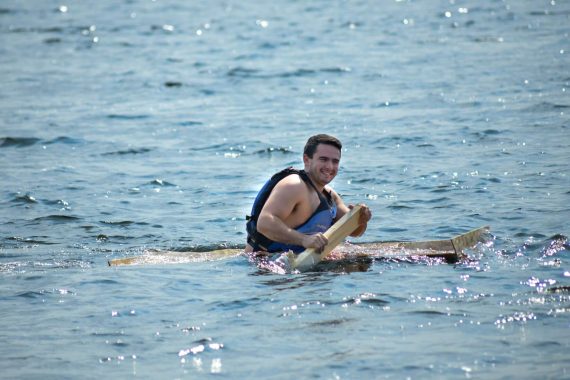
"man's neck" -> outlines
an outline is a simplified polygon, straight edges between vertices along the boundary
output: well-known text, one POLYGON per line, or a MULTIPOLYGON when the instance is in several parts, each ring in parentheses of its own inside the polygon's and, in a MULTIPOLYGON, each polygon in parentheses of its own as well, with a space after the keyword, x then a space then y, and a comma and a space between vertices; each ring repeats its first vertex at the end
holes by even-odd
POLYGON ((314 186, 315 189, 320 193, 322 193, 324 189, 324 185, 319 184, 317 181, 315 181, 309 172, 305 170, 305 172, 307 175, 307 176, 311 182, 314 186))

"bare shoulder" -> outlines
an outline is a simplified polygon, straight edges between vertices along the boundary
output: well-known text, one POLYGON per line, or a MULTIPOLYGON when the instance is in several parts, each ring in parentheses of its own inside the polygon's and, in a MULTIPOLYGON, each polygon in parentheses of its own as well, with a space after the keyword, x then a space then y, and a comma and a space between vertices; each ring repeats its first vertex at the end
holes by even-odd
POLYGON ((278 186, 297 186, 304 185, 304 182, 301 177, 297 174, 291 174, 281 180, 277 185, 278 186))
POLYGON ((297 175, 290 175, 280 181, 274 188, 270 194, 263 208, 262 213, 269 213, 281 217, 283 220, 289 217, 292 211, 297 205, 303 201, 304 194, 308 190, 302 179, 297 175))
POLYGON ((305 183, 298 174, 292 174, 279 181, 272 192, 270 198, 273 197, 285 197, 289 199, 301 197, 304 192, 307 191, 307 187, 305 183))

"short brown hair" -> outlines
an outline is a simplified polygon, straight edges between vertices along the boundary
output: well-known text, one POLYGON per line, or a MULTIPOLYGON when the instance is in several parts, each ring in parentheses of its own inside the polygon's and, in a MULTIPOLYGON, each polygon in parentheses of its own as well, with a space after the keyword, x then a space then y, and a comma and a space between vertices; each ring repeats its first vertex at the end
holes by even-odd
POLYGON ((330 145, 342 150, 342 143, 336 138, 332 136, 325 134, 318 134, 310 137, 307 141, 304 148, 304 153, 310 158, 312 158, 319 144, 323 144, 330 145))

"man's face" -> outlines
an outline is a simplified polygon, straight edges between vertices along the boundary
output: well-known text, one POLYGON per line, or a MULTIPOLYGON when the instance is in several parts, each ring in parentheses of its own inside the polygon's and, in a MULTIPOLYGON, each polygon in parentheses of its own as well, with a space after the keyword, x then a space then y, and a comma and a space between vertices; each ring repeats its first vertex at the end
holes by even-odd
POLYGON ((335 177, 337 175, 341 156, 341 151, 332 145, 324 144, 319 144, 312 158, 310 158, 306 155, 303 156, 305 167, 305 169, 313 181, 318 185, 323 186, 331 182, 335 177))

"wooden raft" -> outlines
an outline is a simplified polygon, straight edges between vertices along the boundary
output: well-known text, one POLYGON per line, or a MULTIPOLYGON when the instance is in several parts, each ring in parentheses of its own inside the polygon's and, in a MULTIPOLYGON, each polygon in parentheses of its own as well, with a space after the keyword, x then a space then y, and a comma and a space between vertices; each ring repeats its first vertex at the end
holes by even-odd
MULTIPOLYGON (((429 257, 443 257, 449 262, 456 262, 465 256, 465 250, 473 247, 478 243, 484 240, 484 235, 490 231, 488 226, 481 227, 449 239, 422 241, 376 242, 341 245, 344 239, 358 227, 358 220, 361 207, 357 206, 347 214, 325 232, 329 242, 323 251, 319 254, 309 249, 298 255, 288 254, 289 260, 293 268, 300 271, 310 270, 315 265, 327 257, 334 248, 340 245, 337 252, 350 252, 357 256, 366 256, 380 259, 384 258, 429 257)), ((202 252, 167 251, 157 250, 147 250, 141 255, 108 260, 108 266, 172 264, 179 264, 219 260, 238 256, 243 254, 243 248, 234 248, 220 249, 202 252)))

